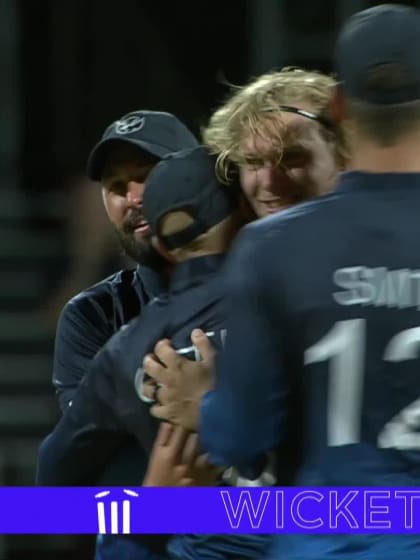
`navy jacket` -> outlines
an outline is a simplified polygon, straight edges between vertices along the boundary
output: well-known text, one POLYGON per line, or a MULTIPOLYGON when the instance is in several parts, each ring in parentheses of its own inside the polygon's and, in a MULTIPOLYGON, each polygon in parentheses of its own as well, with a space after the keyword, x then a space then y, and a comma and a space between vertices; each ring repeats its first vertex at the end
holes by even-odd
MULTIPOLYGON (((61 314, 56 334, 54 360, 53 383, 56 388, 62 413, 66 415, 81 382, 89 370, 96 354, 121 327, 139 314, 148 301, 166 289, 161 277, 152 269, 144 267, 133 270, 123 270, 94 285, 73 298, 64 308, 61 314)), ((108 455, 105 463, 92 462, 93 468, 89 480, 79 480, 80 484, 105 485, 135 485, 143 475, 147 466, 147 456, 135 438, 129 434, 122 434, 114 448, 114 453, 108 455)), ((164 550, 166 539, 158 536, 143 536, 140 542, 131 540, 127 537, 107 535, 98 544, 97 557, 111 555, 117 547, 119 552, 127 557, 135 553, 136 557, 150 560, 155 558, 153 551, 158 554, 164 550)), ((39 454, 41 458, 50 447, 51 434, 41 445, 39 454)))
MULTIPOLYGON (((53 383, 56 389, 62 411, 65 414, 82 380, 88 371, 96 354, 115 333, 125 324, 138 315, 149 300, 167 288, 156 271, 146 267, 121 271, 89 288, 70 300, 62 311, 56 332, 53 373, 53 383)), ((98 465, 89 482, 98 485, 114 485, 135 484, 140 473, 144 472, 147 465, 147 457, 132 436, 126 434, 115 448, 115 452, 104 465, 98 465)), ((49 437, 41 444, 41 451, 48 443, 49 437)))
POLYGON ((138 315, 150 299, 165 291, 166 287, 157 273, 146 267, 120 271, 80 293, 68 302, 61 313, 56 333, 53 372, 53 383, 56 389, 63 413, 71 401, 82 379, 90 368, 92 359, 111 337, 115 333, 125 324, 138 315))

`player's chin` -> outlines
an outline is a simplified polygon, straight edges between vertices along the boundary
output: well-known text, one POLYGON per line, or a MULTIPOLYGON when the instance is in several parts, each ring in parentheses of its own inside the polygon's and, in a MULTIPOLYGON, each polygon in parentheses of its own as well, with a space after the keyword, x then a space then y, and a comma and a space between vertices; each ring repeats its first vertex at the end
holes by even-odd
POLYGON ((276 214, 282 211, 286 210, 292 206, 292 204, 289 204, 285 203, 273 205, 268 205, 263 203, 259 203, 258 206, 257 212, 258 218, 262 218, 276 214))
POLYGON ((134 252, 136 252, 142 260, 141 256, 142 257, 147 257, 151 254, 157 253, 152 244, 152 237, 142 237, 134 236, 132 241, 132 245, 134 252))

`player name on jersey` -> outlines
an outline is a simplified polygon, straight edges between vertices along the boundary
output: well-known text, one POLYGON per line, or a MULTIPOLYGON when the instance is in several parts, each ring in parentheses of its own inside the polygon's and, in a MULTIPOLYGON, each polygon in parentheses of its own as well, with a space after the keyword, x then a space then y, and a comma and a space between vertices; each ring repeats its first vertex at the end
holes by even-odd
POLYGON ((346 291, 339 291, 332 294, 335 301, 341 305, 370 305, 378 307, 401 308, 416 307, 420 310, 420 270, 401 269, 391 270, 385 267, 370 268, 365 266, 354 266, 335 270, 333 276, 334 284, 346 291))

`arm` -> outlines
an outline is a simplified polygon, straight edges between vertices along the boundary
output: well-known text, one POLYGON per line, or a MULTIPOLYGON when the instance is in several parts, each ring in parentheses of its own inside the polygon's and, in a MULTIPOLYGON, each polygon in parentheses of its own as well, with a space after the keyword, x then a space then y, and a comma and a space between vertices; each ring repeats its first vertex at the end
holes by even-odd
POLYGON ((135 437, 140 444, 137 448, 141 457, 136 456, 136 465, 127 465, 123 472, 130 472, 139 464, 138 470, 133 473, 140 482, 144 471, 139 467, 147 461, 145 450, 152 446, 156 422, 150 416, 148 407, 137 398, 134 388, 134 377, 142 356, 150 346, 149 340, 155 340, 164 334, 154 306, 146 307, 142 316, 137 317, 114 334, 94 358, 73 399, 54 431, 44 443, 40 450, 38 480, 42 484, 78 484, 97 479, 98 472, 104 468, 116 449, 122 445, 130 436, 135 437))
MULTIPOLYGON (((82 449, 77 451, 81 464, 78 478, 84 485, 86 478, 92 478, 96 484, 133 484, 142 479, 147 463, 145 452, 136 441, 137 434, 130 434, 123 422, 115 434, 115 415, 120 410, 115 401, 115 392, 102 398, 103 403, 99 403, 99 394, 104 387, 100 381, 107 375, 111 377, 121 369, 111 342, 115 329, 113 295, 107 282, 98 284, 70 301, 63 311, 57 334, 55 358, 54 381, 60 395, 63 412, 70 411, 69 403, 74 399, 82 379, 89 376, 90 368, 97 367, 96 390, 90 389, 91 400, 104 411, 106 406, 112 406, 115 410, 108 415, 114 422, 112 426, 101 434, 93 416, 79 404, 80 412, 71 411, 68 417, 59 424, 53 434, 40 450, 40 464, 45 464, 44 457, 53 463, 58 454, 62 453, 60 468, 66 468, 63 457, 68 457, 69 476, 73 476, 71 446, 81 446, 88 455, 90 448, 96 455, 97 459, 94 463, 96 474, 94 478, 88 456, 86 463, 88 470, 84 472, 82 449), (81 424, 85 441, 79 432, 81 424), (96 450, 96 446, 103 445, 103 450, 96 450), (102 365, 98 364, 100 354, 102 365)), ((114 334, 117 338, 124 330, 114 334)), ((103 412, 101 420, 107 419, 103 412)), ((123 388, 118 384, 118 392, 123 388)), ((147 413, 148 422, 152 420, 147 413)), ((86 387, 80 393, 85 394, 86 387)))
POLYGON ((61 409, 64 413, 73 398, 81 381, 87 372, 95 355, 112 335, 112 329, 104 312, 95 300, 89 296, 89 292, 84 292, 67 303, 63 310, 58 324, 55 343, 54 360, 53 383, 57 392, 61 409))
POLYGON ((43 442, 39 451, 37 471, 37 485, 61 485, 65 486, 80 485, 94 485, 97 481, 98 470, 102 468, 120 445, 124 442, 125 436, 116 419, 111 406, 107 405, 103 397, 111 394, 112 388, 100 369, 93 369, 82 382, 71 404, 64 413, 53 432, 43 442), (100 374, 101 378, 98 384, 100 374))
POLYGON ((152 451, 143 486, 211 486, 217 483, 220 473, 217 469, 209 464, 206 455, 199 455, 198 434, 189 432, 180 427, 166 423, 162 423, 152 451))

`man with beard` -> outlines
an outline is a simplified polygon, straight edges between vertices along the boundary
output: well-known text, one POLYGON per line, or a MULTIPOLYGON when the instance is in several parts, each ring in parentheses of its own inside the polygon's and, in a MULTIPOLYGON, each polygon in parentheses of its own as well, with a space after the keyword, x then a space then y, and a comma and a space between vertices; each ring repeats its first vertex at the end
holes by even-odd
POLYGON ((90 154, 87 171, 90 179, 101 183, 104 206, 122 247, 129 257, 140 265, 134 270, 120 271, 74 297, 64 308, 59 321, 56 336, 53 379, 63 412, 69 405, 80 382, 89 367, 90 361, 107 340, 124 324, 137 315, 148 300, 159 293, 164 287, 161 275, 163 261, 151 246, 149 229, 143 218, 142 207, 144 184, 148 174, 162 157, 172 152, 196 146, 197 142, 191 132, 171 114, 147 111, 139 111, 128 114, 109 126, 90 154))
MULTIPOLYGON (((72 406, 51 435, 49 449, 40 455, 38 467, 38 481, 46 485, 57 484, 68 486, 89 480, 94 466, 91 459, 105 463, 125 433, 132 433, 149 455, 157 433, 157 422, 150 416, 148 408, 137 396, 134 384, 136 378, 143 379, 137 365, 160 337, 168 336, 183 355, 193 359, 196 353, 188 345, 192 328, 200 327, 208 333, 215 347, 220 350, 223 344, 225 315, 220 271, 231 243, 248 218, 248 210, 242 205, 243 197, 238 184, 226 188, 215 177, 215 160, 204 146, 180 152, 164 158, 148 176, 143 200, 144 212, 153 233, 156 247, 173 265, 168 290, 150 302, 141 314, 112 337, 96 356, 75 397, 72 406)), ((260 558, 270 542, 265 535, 185 535, 171 540, 170 558, 197 559, 260 558)), ((179 483, 199 486, 216 483, 218 471, 208 465, 204 457, 195 457, 187 434, 177 434, 185 444, 182 460, 189 454, 184 474, 179 483)), ((162 468, 154 460, 144 484, 153 485, 160 479, 162 468)), ((179 469, 174 465, 169 482, 178 483, 179 469)), ((250 472, 259 474, 262 466, 258 466, 250 472)), ((142 482, 139 475, 137 486, 142 482)))
MULTIPOLYGON (((131 319, 139 314, 148 301, 165 289, 163 262, 151 246, 149 229, 142 216, 142 206, 144 183, 150 171, 162 157, 172 152, 193 147, 198 144, 191 132, 173 115, 161 112, 137 111, 124 116, 109 126, 90 155, 88 163, 88 178, 102 183, 103 202, 110 220, 124 249, 139 265, 135 270, 120 271, 77 295, 64 306, 57 328, 54 357, 53 382, 59 398, 61 410, 65 413, 73 398, 94 357, 112 335, 131 319)), ((97 485, 128 485, 137 483, 146 467, 146 458, 133 438, 127 437, 124 446, 119 449, 104 471, 97 473, 97 485)), ((109 536, 109 545, 97 552, 103 558, 112 557, 113 537, 109 536)), ((48 447, 48 438, 42 443, 42 448, 48 447)), ((118 542, 119 551, 123 543, 118 542)))

